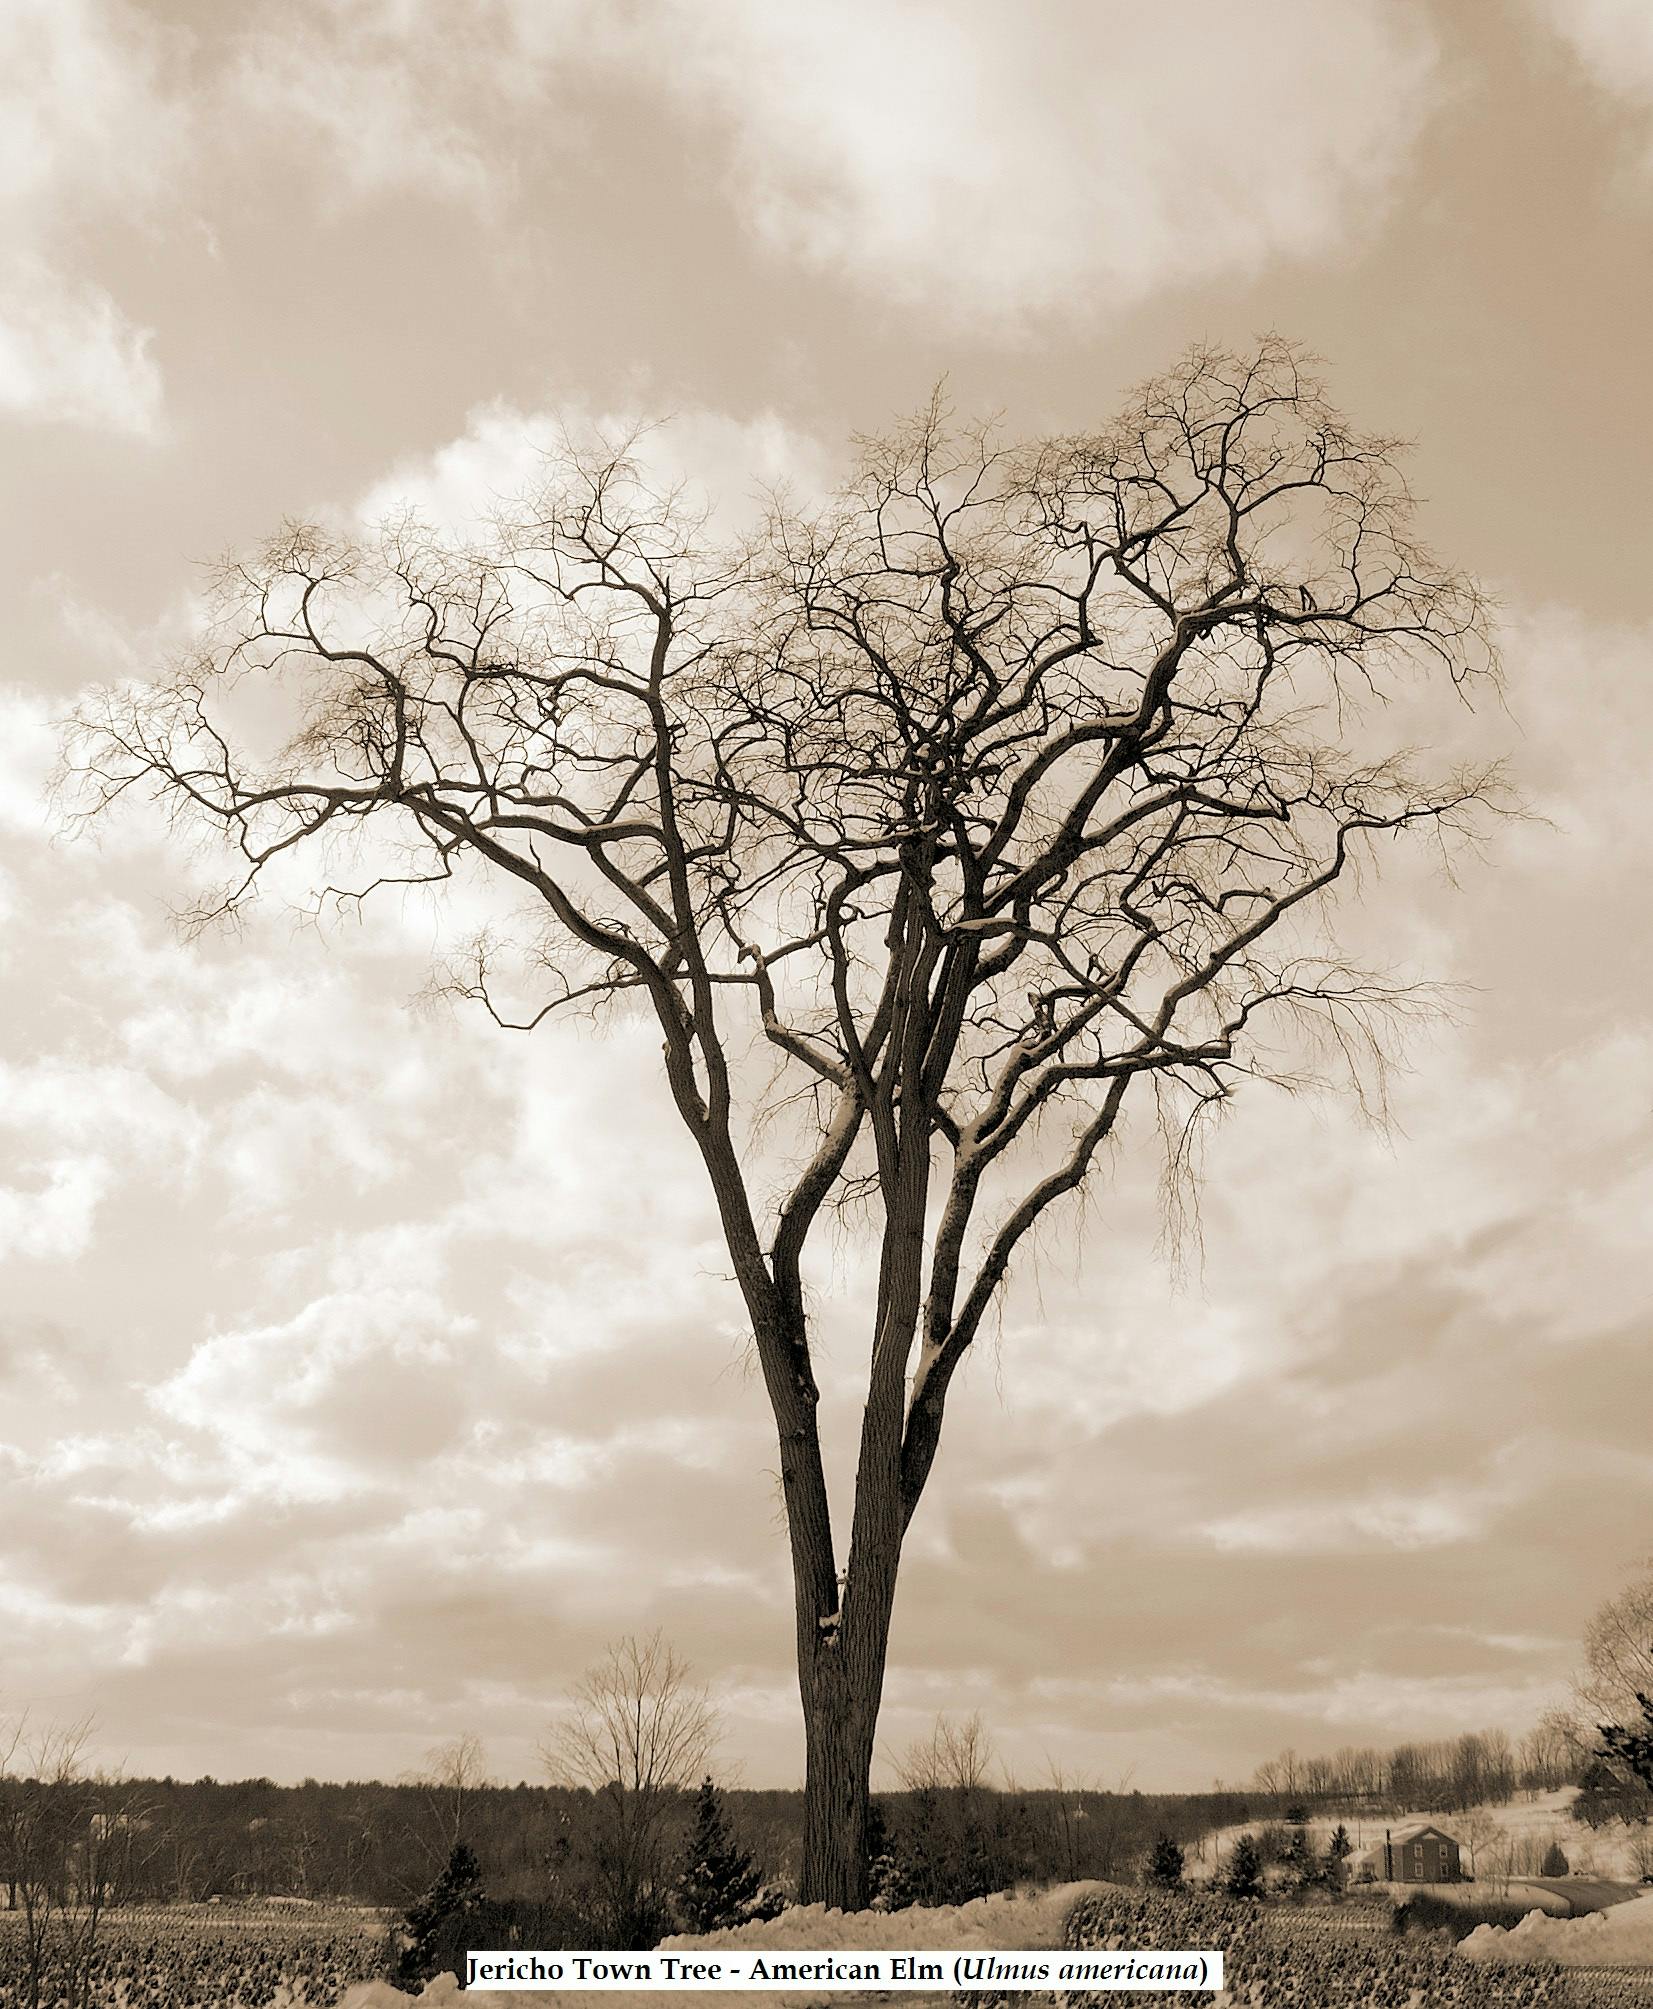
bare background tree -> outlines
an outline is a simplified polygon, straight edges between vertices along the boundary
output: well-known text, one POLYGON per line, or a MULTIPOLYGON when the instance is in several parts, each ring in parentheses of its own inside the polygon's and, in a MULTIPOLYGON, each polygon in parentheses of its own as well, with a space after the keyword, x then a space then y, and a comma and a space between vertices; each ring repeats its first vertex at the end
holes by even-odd
POLYGON ((1587 1763, 1593 1739, 1574 1712, 1557 1707, 1546 1712, 1521 1741, 1519 1749, 1519 1774, 1522 1784, 1532 1797, 1576 1780, 1587 1763))
POLYGON ((1481 596, 1418 545, 1397 442, 1353 431, 1292 347, 1270 338, 1248 356, 1196 350, 1099 432, 1011 447, 932 408, 886 438, 863 441, 854 479, 821 509, 775 507, 760 536, 722 547, 679 499, 653 493, 625 452, 569 457, 479 545, 460 549, 401 519, 368 544, 300 528, 219 574, 208 641, 159 685, 110 693, 83 713, 74 759, 103 803, 139 786, 227 833, 241 855, 235 880, 198 918, 235 913, 274 860, 315 843, 336 897, 478 869, 528 895, 538 920, 518 943, 546 988, 521 1008, 507 1004, 509 945, 482 940, 462 984, 507 1024, 635 1004, 657 1018, 666 1088, 706 1168, 775 1421, 791 1558, 807 1768, 802 1897, 863 1903, 868 1782, 902 1542, 932 1471, 952 1383, 1035 1230, 1085 1185, 1130 1105, 1163 1131, 1174 1188, 1191 1166, 1197 1123, 1250 1075, 1298 1085, 1328 1057, 1373 1089, 1399 1023, 1431 1005, 1429 993, 1351 960, 1328 930, 1325 896, 1396 840, 1464 837, 1497 794, 1492 774, 1407 753, 1431 698, 1460 701, 1494 673, 1481 596), (809 1280, 822 1219, 846 1198, 864 1204, 880 1253, 848 1544, 836 1534, 823 1468, 809 1280), (256 675, 283 685, 298 721, 284 746, 256 760, 232 731, 240 685, 256 675), (789 1144, 795 1171, 773 1194, 768 1170, 789 1144))
POLYGON ((1574 1684, 1580 1708, 1592 1730, 1597 1725, 1635 1726, 1641 1722, 1640 1695, 1653 1691, 1653 1566, 1645 1565, 1624 1589, 1596 1610, 1585 1629, 1582 1664, 1574 1684))
POLYGON ((692 1685, 689 1670, 657 1631, 645 1639, 629 1636, 614 1645, 572 1693, 570 1710, 541 1754, 554 1781, 587 1788, 594 1797, 594 1850, 616 1946, 651 1945, 667 1927, 673 1806, 707 1771, 720 1723, 705 1690, 692 1685))
POLYGON ((427 1752, 423 1766, 408 1776, 408 1782, 422 1787, 427 1806, 429 1822, 418 1837, 434 1868, 446 1862, 457 1844, 466 1838, 466 1816, 477 1792, 489 1783, 485 1745, 475 1733, 466 1733, 427 1752))
POLYGON ((36 1728, 23 1717, 0 1726, 0 1878, 7 1886, 9 1907, 19 1915, 21 2009, 61 2004, 67 2009, 88 2009, 92 2002, 94 1956, 106 1909, 128 1893, 135 1853, 145 1854, 147 1823, 140 1790, 88 1762, 91 1722, 36 1728))
POLYGON ((1051 1797, 1051 1823, 1059 1843, 1061 1879, 1068 1882, 1077 1880, 1080 1873, 1081 1851, 1080 1844, 1085 1822, 1090 1818, 1084 1803, 1087 1791, 1099 1799, 1094 1786, 1082 1776, 1071 1772, 1047 1752, 1042 1780, 1051 1797))
POLYGON ((912 1793, 923 1790, 974 1793, 987 1787, 993 1758, 992 1744, 978 1710, 958 1723, 944 1713, 938 1716, 929 1737, 913 1741, 895 1768, 902 1788, 912 1793))

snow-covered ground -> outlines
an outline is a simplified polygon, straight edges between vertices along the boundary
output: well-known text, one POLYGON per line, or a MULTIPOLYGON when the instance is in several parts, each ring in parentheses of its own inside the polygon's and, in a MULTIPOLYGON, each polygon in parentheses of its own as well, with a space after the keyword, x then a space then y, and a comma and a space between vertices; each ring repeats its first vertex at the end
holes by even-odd
MULTIPOLYGON (((958 1907, 914 1907, 893 1913, 845 1913, 820 1906, 791 1908, 775 1919, 719 1933, 674 1936, 661 1942, 661 1951, 732 1946, 802 1950, 877 1949, 1055 1949, 1061 1945, 1064 1919, 1082 1894, 1102 1886, 1082 1881, 1036 1892, 993 1895, 958 1907)), ((461 1992, 453 1975, 442 1975, 417 1996, 409 1996, 384 1982, 363 1983, 347 1992, 338 2009, 404 2009, 412 2002, 424 2009, 457 2009, 460 2003, 500 2005, 500 2009, 545 2009, 545 2004, 586 2005, 586 2009, 659 2009, 666 2000, 700 2000, 699 1996, 668 1996, 658 1991, 461 1992)), ((846 2009, 869 1998, 853 1992, 791 1990, 741 1992, 741 2008, 846 2009)), ((925 1998, 905 1992, 891 2000, 919 2009, 925 1998)))
POLYGON ((1479 1926, 1461 1942, 1457 1950, 1463 1958, 1487 1963, 1520 1964, 1551 1960, 1571 1966, 1634 1965, 1653 1967, 1653 1895, 1577 1919, 1552 1918, 1533 1912, 1511 1929, 1479 1926))
MULTIPOLYGON (((820 1907, 794 1908, 777 1919, 722 1933, 677 1936, 662 1942, 662 1951, 733 1946, 829 1951, 923 1949, 1056 1949, 1062 1944, 1064 1919, 1081 1896, 1106 1885, 1075 1883, 1043 1891, 993 1896, 959 1907, 847 1914, 820 1907)), ((1515 1965, 1554 1961, 1570 1966, 1653 1966, 1653 1899, 1652 1895, 1582 1919, 1561 1919, 1534 1912, 1511 1930, 1477 1927, 1456 1950, 1461 1957, 1477 1963, 1515 1965)), ((500 2009, 540 2009, 547 2001, 587 2009, 660 2009, 663 2002, 700 2000, 682 1992, 604 1991, 461 1993, 453 1975, 442 1975, 413 1997, 383 1982, 360 1983, 345 1994, 338 2009, 457 2009, 465 2001, 500 2005, 500 2009)), ((741 1993, 742 2009, 849 2009, 873 2001, 892 2001, 911 2009, 951 2002, 949 1994, 884 1996, 847 1991, 789 1990, 741 1993)), ((1214 2009, 1231 1998, 1215 1997, 1214 2009)))
MULTIPOLYGON (((1416 1822, 1435 1824, 1461 1842, 1466 1872, 1474 1854, 1476 1879, 1483 1884, 1508 1874, 1536 1874, 1543 1852, 1553 1842, 1562 1847, 1572 1873, 1632 1883, 1653 1867, 1653 1830, 1616 1821, 1594 1830, 1571 1819, 1569 1809, 1578 1789, 1566 1787, 1534 1797, 1484 1805, 1449 1814, 1420 1811, 1375 1815, 1368 1811, 1319 1813, 1307 1824, 1313 1845, 1322 1852, 1337 1824, 1345 1825, 1358 1857, 1383 1841, 1385 1828, 1397 1831, 1416 1822)), ((1271 1824, 1261 1818, 1219 1830, 1188 1851, 1187 1874, 1191 1882, 1213 1880, 1239 1835, 1271 1824)))

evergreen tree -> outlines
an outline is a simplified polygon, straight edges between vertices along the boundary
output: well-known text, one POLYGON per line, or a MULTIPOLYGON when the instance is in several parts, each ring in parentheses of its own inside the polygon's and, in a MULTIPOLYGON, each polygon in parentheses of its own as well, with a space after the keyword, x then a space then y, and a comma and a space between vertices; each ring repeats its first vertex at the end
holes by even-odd
POLYGON ((1305 1824, 1299 1823, 1292 1828, 1281 1860, 1287 1872, 1292 1888, 1300 1892, 1307 1889, 1318 1880, 1319 1870, 1305 1824))
POLYGON ((1325 1854, 1323 1870, 1324 1880, 1333 1892, 1342 1892, 1347 1878, 1347 1860, 1353 1852, 1353 1844, 1345 1825, 1339 1822, 1329 1839, 1325 1854))
POLYGON ((740 1924, 752 1916, 762 1889, 761 1874, 748 1853, 733 1839, 726 1821, 721 1794, 708 1775, 698 1789, 691 1832, 673 1895, 676 1910, 685 1929, 699 1934, 740 1924))
POLYGON ((1548 1878, 1566 1877, 1570 1871, 1569 1860, 1559 1844, 1552 1842, 1541 1863, 1540 1874, 1548 1878))
POLYGON ((486 1902, 478 1860, 467 1844, 456 1841, 444 1870, 429 1891, 408 1910, 404 1924, 410 1940, 401 1951, 394 1976, 398 1985, 404 1988, 416 1987, 450 1965, 459 1927, 486 1902))
POLYGON ((1604 1756, 1629 1772, 1645 1786, 1653 1789, 1653 1697, 1639 1691, 1636 1698, 1644 1716, 1644 1728, 1634 1729, 1617 1724, 1599 1726, 1604 1756))
POLYGON ((1223 1892, 1234 1899, 1257 1900, 1264 1896, 1261 1856, 1255 1839, 1249 1834, 1242 1834, 1235 1844, 1228 1862, 1222 1885, 1223 1892))
POLYGON ((1169 1835, 1162 1833, 1154 1843, 1147 1862, 1147 1881, 1154 1887, 1167 1889, 1180 1888, 1184 1876, 1185 1858, 1183 1848, 1169 1835))
POLYGON ((1586 1766, 1580 1778, 1579 1789, 1570 1810, 1573 1819, 1596 1829, 1615 1819, 1627 1817, 1632 1793, 1644 1803, 1640 1811, 1645 1812, 1645 1796, 1621 1779, 1601 1753, 1597 1753, 1586 1766))

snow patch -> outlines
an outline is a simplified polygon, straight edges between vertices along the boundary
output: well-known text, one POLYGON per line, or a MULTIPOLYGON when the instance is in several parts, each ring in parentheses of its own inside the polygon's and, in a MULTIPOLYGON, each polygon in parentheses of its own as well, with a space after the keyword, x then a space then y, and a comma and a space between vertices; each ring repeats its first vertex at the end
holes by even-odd
MULTIPOLYGON (((659 1942, 661 1952, 718 1947, 770 1947, 778 1950, 1053 1949, 1062 1945, 1064 1920, 1081 1897, 1106 1885, 1080 1881, 1029 1894, 996 1894, 955 1907, 911 1907, 894 1913, 837 1911, 823 1906, 791 1907, 774 1919, 702 1935, 676 1935, 659 1942)), ((461 2002, 483 2002, 504 2009, 541 2009, 549 2000, 564 2005, 591 2005, 591 2009, 659 2009, 666 1998, 660 1991, 558 1990, 555 1995, 514 1990, 476 1995, 461 1991, 453 1974, 437 1976, 418 1996, 409 1996, 385 1982, 360 1983, 345 1994, 337 2009, 403 2009, 415 2002, 423 2009, 460 2009, 461 2002)), ((852 1992, 789 1990, 741 1992, 741 2008, 843 2009, 858 1998, 852 1992)))
POLYGON ((1653 1967, 1653 1895, 1578 1918, 1555 1918, 1533 1911, 1512 1929, 1480 1925, 1461 1942, 1457 1950, 1464 1959, 1490 1964, 1525 1964, 1551 1960, 1567 1966, 1642 1965, 1653 1967))

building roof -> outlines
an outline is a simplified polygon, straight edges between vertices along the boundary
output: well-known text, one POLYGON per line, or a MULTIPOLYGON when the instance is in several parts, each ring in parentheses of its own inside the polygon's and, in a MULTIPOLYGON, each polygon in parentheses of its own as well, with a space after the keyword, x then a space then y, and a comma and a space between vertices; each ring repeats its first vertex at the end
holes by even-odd
POLYGON ((1427 1836, 1433 1836, 1450 1843, 1454 1846, 1460 1846, 1456 1838, 1432 1823, 1413 1823, 1405 1827, 1392 1830, 1389 1839, 1396 1845, 1417 1840, 1427 1836))

